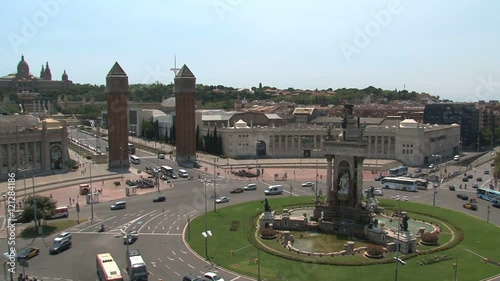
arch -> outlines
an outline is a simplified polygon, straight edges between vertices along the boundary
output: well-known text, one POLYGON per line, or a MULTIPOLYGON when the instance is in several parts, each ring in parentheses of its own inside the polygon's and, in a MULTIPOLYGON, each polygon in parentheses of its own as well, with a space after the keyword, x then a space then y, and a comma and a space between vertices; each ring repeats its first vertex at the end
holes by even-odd
POLYGON ((262 140, 258 140, 256 143, 256 154, 258 157, 265 156, 267 155, 266 146, 266 142, 262 140))
POLYGON ((62 149, 60 145, 53 145, 50 149, 50 154, 51 170, 58 170, 63 169, 62 156, 62 149))

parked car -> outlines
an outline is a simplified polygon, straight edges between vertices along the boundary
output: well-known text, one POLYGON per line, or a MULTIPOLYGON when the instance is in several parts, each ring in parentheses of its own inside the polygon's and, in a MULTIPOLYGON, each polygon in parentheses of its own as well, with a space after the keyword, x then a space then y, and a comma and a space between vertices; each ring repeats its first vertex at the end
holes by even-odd
POLYGON ((250 190, 256 190, 257 188, 256 184, 248 184, 248 185, 244 187, 244 189, 245 191, 250 190))
POLYGON ((477 176, 476 181, 481 182, 482 182, 482 177, 478 177, 477 176))
POLYGON ((221 203, 225 203, 229 202, 229 198, 227 197, 220 197, 216 199, 216 203, 220 204, 221 203))
POLYGON ((205 281, 205 279, 201 279, 201 278, 195 275, 189 274, 191 275, 184 276, 182 280, 183 281, 205 281))
POLYGON ((468 200, 468 195, 460 193, 461 194, 457 194, 457 198, 464 200, 468 200))
POLYGON ((154 198, 153 201, 153 202, 157 203, 155 202, 164 202, 166 201, 166 197, 164 196, 158 196, 154 198))
POLYGON ((49 254, 57 254, 70 248, 71 248, 72 244, 73 243, 69 240, 61 240, 59 241, 55 241, 51 248, 49 250, 49 254))
POLYGON ((67 232, 64 232, 55 237, 54 242, 62 241, 63 240, 67 240, 71 241, 72 237, 71 233, 67 232))
POLYGON ((467 203, 463 205, 464 208, 476 211, 478 210, 478 208, 477 204, 473 203, 467 203))
POLYGON ((244 191, 244 189, 242 188, 237 187, 239 188, 234 188, 230 190, 230 193, 243 193, 244 191))
POLYGON ((28 260, 38 255, 39 255, 40 251, 39 248, 31 247, 30 247, 18 252, 17 256, 17 260, 28 260))
POLYGON ((305 187, 313 187, 314 185, 314 183, 312 182, 305 182, 300 186, 305 187))
POLYGON ((455 186, 451 185, 448 186, 448 187, 450 191, 455 191, 455 186))

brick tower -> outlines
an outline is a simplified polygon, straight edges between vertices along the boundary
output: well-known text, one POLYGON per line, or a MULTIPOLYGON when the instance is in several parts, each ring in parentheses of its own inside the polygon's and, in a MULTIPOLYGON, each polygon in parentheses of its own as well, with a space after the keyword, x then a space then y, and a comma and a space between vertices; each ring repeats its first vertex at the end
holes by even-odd
POLYGON ((109 72, 106 78, 106 88, 107 110, 108 114, 107 116, 109 151, 108 167, 111 169, 124 168, 129 168, 128 141, 128 101, 129 91, 128 76, 116 61, 112 68, 109 72))
POLYGON ((176 112, 175 124, 176 144, 176 160, 180 165, 192 167, 196 159, 196 152, 195 133, 196 129, 195 116, 195 88, 196 78, 186 65, 183 65, 182 67, 176 75, 174 81, 174 88, 176 112))

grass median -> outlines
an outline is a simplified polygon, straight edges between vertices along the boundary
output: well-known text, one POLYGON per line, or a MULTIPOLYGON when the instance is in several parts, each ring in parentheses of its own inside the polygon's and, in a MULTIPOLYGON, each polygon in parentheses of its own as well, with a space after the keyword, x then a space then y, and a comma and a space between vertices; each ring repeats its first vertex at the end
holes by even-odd
MULTIPOLYGON (((451 248, 434 253, 417 255, 406 260, 406 266, 399 265, 398 273, 401 280, 412 280, 419 281, 423 278, 431 280, 453 280, 455 271, 454 266, 457 253, 463 249, 469 249, 492 260, 500 261, 500 252, 496 249, 500 228, 477 218, 457 211, 409 202, 401 202, 402 209, 412 216, 422 220, 432 221, 437 220, 453 226, 456 230, 454 234, 443 230, 443 240, 453 240, 458 244, 451 248), (419 265, 420 261, 437 255, 445 255, 454 257, 449 259, 427 265, 419 265), (451 239, 450 235, 456 235, 455 239, 451 239)), ((216 264, 230 270, 256 278, 258 273, 257 259, 258 251, 249 242, 255 233, 255 226, 252 217, 257 216, 264 211, 264 203, 260 201, 255 201, 227 207, 219 205, 216 213, 210 211, 206 218, 207 230, 211 231, 212 235, 206 239, 207 247, 205 251, 205 238, 201 235, 205 230, 205 216, 202 215, 191 221, 191 240, 186 238, 193 250, 203 257, 207 254, 209 259, 216 264)), ((302 262, 283 258, 265 251, 260 251, 261 279, 266 280, 304 280, 319 279, 352 280, 360 278, 367 280, 384 281, 394 278, 396 268, 395 263, 371 265, 347 266, 330 265, 311 262, 302 262)), ((490 264, 486 264, 477 256, 464 252, 459 255, 458 266, 458 275, 460 280, 480 280, 498 274, 500 268, 490 264)), ((312 197, 295 197, 291 198, 273 198, 268 200, 272 209, 279 214, 284 207, 312 205, 312 197)), ((380 199, 385 208, 396 208, 394 200, 380 199)), ((338 259, 351 259, 354 257, 338 257, 338 259)), ((426 250, 426 247, 418 246, 418 250, 426 250)))

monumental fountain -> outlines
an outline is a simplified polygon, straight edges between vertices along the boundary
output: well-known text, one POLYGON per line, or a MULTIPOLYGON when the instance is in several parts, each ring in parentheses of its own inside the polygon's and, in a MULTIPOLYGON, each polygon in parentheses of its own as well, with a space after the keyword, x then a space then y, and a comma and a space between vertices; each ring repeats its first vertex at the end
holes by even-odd
MULTIPOLYGON (((293 247, 293 239, 288 231, 312 231, 361 239, 375 244, 384 245, 389 253, 398 250, 404 253, 411 253, 416 251, 416 237, 427 230, 436 231, 432 228, 421 227, 412 234, 408 228, 409 216, 400 210, 385 220, 381 219, 377 215, 382 209, 378 207, 378 202, 370 192, 367 196, 363 194, 363 163, 368 143, 363 135, 364 127, 360 122, 360 118, 353 116, 353 105, 347 104, 344 109, 341 133, 337 136, 332 135, 330 127, 323 143, 322 150, 327 161, 326 180, 326 200, 321 201, 316 197, 313 212, 309 215, 299 210, 291 210, 285 209, 278 215, 273 212, 267 200, 264 213, 260 216, 259 223, 260 231, 271 228, 283 232, 285 247, 293 247), (388 226, 389 222, 398 221, 397 225, 388 226)), ((356 251, 352 242, 343 247, 349 252, 356 251)))

